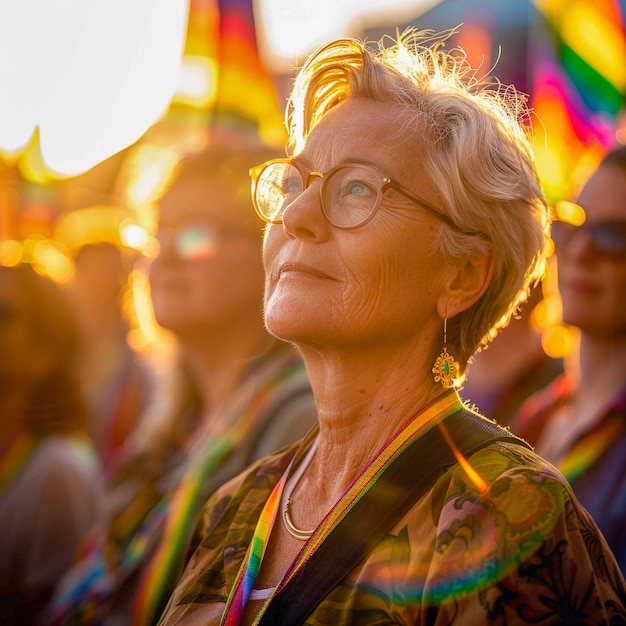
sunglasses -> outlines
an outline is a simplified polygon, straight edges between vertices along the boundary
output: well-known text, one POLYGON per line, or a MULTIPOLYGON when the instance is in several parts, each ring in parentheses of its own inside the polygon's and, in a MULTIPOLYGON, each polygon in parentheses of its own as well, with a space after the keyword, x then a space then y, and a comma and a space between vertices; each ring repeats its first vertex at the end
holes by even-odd
POLYGON ((609 221, 594 223, 584 223, 577 226, 565 221, 558 220, 553 222, 551 230, 551 237, 557 250, 568 245, 574 237, 584 236, 596 254, 607 257, 616 258, 626 257, 626 221, 609 221))

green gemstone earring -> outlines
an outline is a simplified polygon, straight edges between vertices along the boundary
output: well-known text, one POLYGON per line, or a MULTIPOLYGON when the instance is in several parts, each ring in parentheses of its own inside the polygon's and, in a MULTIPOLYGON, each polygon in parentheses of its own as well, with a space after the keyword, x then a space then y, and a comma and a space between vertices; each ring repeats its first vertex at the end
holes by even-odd
POLYGON ((444 346, 440 355, 438 356, 432 369, 434 376, 434 381, 441 384, 445 388, 454 388, 459 375, 459 365, 454 358, 449 353, 447 347, 447 316, 444 320, 444 346))

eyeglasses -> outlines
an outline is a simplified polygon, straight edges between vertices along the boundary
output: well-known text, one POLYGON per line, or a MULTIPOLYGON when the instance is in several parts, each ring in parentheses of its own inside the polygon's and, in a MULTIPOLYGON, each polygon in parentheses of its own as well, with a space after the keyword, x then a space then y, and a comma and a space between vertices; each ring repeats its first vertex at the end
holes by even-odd
POLYGON ((161 252, 167 245, 171 245, 177 257, 185 261, 200 261, 207 260, 215 256, 219 244, 220 234, 217 229, 207 224, 191 224, 180 228, 164 228, 159 230, 156 237, 161 247, 161 252))
POLYGON ((596 254, 608 257, 617 258, 626 256, 626 221, 610 221, 594 223, 586 223, 576 226, 564 221, 554 221, 551 228, 551 237, 557 249, 567 246, 575 236, 584 235, 596 254))
POLYGON ((450 217, 437 208, 396 181, 383 175, 371 166, 354 163, 346 163, 333 168, 326 172, 306 172, 297 161, 285 158, 271 160, 250 169, 253 205, 259 217, 267 223, 276 224, 282 223, 284 212, 310 185, 314 177, 321 179, 320 192, 320 201, 322 212, 326 220, 335 227, 343 229, 355 229, 365 224, 371 220, 380 206, 385 192, 391 188, 421 207, 457 231, 473 234, 463 230, 454 223, 450 217))

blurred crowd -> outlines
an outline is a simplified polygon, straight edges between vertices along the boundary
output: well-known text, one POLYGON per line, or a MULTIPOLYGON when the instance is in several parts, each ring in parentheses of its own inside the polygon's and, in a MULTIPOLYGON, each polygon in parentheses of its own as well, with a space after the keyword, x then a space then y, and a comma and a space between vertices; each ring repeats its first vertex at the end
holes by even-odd
POLYGON ((264 328, 262 313, 264 277, 261 255, 262 224, 251 208, 248 168, 277 155, 276 151, 250 135, 237 133, 180 159, 158 201, 157 254, 151 261, 109 241, 84 244, 75 250, 73 277, 61 286, 26 264, 0 268, 0 351, 4 356, 0 370, 2 427, 0 513, 2 564, 0 568, 0 624, 70 623, 127 623, 132 613, 149 622, 157 618, 183 565, 185 541, 200 507, 212 492, 255 460, 303 437, 315 423, 316 413, 306 373, 296 349, 271 337, 264 328), (123 306, 133 265, 148 263, 149 291, 155 320, 169 338, 158 368, 145 355, 129 346, 130 323, 123 306))

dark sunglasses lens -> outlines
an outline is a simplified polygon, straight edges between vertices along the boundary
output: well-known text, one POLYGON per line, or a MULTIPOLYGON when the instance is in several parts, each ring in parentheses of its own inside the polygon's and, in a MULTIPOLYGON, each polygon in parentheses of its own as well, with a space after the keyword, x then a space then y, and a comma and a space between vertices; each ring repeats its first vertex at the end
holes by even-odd
POLYGON ((586 224, 579 226, 574 226, 566 222, 560 221, 556 221, 552 223, 551 236, 556 248, 561 248, 567 245, 573 237, 581 235, 587 237, 587 241, 592 245, 593 249, 596 253, 611 256, 621 256, 626 254, 626 223, 622 222, 608 222, 597 224, 586 224))
POLYGON ((604 223, 591 227, 593 242, 594 247, 598 252, 618 256, 626 253, 626 224, 622 223, 604 223))

